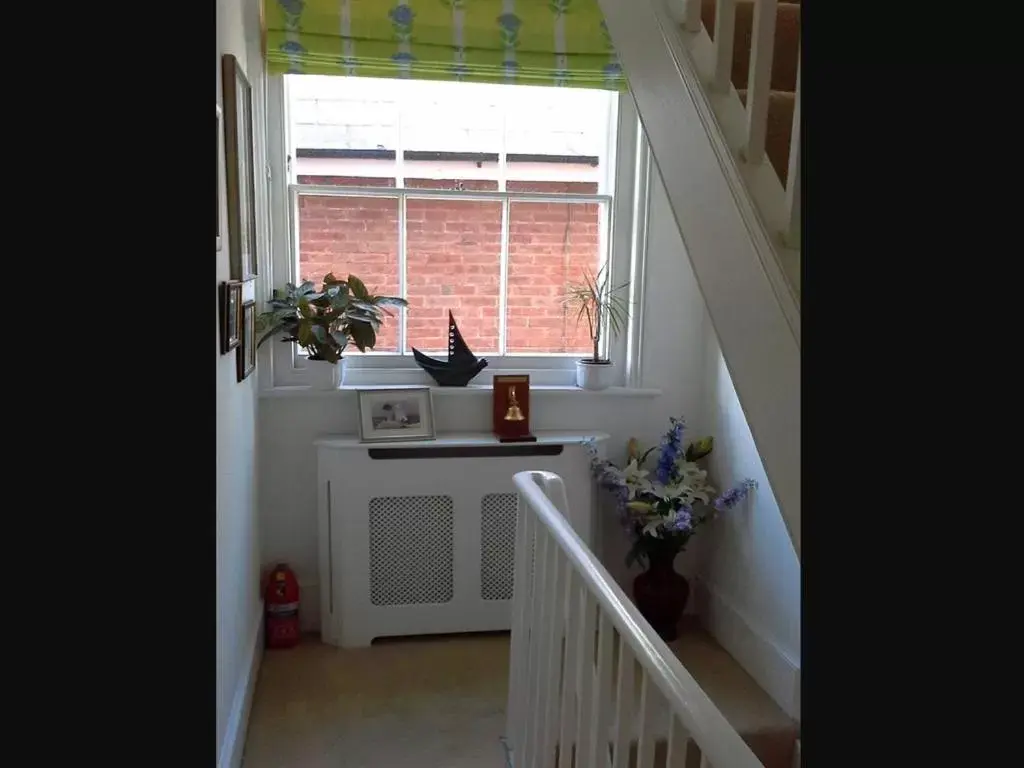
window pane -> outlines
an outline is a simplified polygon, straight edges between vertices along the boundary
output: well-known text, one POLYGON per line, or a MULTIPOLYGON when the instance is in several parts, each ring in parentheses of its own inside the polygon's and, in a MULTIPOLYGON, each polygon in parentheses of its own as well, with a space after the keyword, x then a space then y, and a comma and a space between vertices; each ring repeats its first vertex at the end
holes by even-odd
POLYGON ((505 136, 507 190, 556 193, 563 192, 578 193, 578 190, 551 184, 549 189, 536 184, 526 185, 516 182, 584 182, 592 185, 586 193, 595 193, 607 174, 610 118, 614 97, 610 92, 576 89, 555 89, 539 87, 516 88, 509 94, 505 136))
MULTIPOLYGON (((300 280, 313 280, 319 289, 324 276, 332 271, 336 277, 344 279, 351 273, 360 278, 371 292, 378 295, 399 296, 398 224, 399 220, 398 198, 379 198, 299 195, 299 244, 298 251, 300 280)), ((399 316, 396 312, 394 317, 387 318, 378 338, 374 352, 398 352, 399 316)), ((353 345, 344 354, 360 354, 353 345)))
POLYGON ((406 261, 408 312, 406 348, 416 347, 423 352, 445 354, 447 350, 448 309, 452 311, 466 344, 477 354, 495 354, 499 349, 498 330, 501 236, 501 202, 486 201, 420 199, 407 199, 407 257, 406 261))
POLYGON ((589 195, 598 193, 598 182, 594 181, 587 182, 573 181, 516 181, 510 179, 507 183, 507 190, 511 192, 528 192, 552 194, 589 195))
POLYGON ((350 187, 380 187, 393 188, 397 185, 394 177, 389 178, 371 177, 347 176, 319 175, 298 175, 297 184, 311 184, 327 186, 350 187))
MULTIPOLYGON (((455 190, 470 191, 498 191, 498 181, 485 179, 475 178, 471 176, 462 177, 458 175, 461 169, 438 167, 436 178, 405 178, 404 187, 412 189, 455 190)), ((409 173, 408 164, 405 172, 409 173)))
POLYGON ((596 273, 600 267, 600 204, 514 202, 510 203, 506 350, 510 353, 584 353, 592 349, 585 321, 577 325, 576 312, 563 306, 563 298, 570 284, 580 282, 586 270, 596 273))
POLYGON ((324 76, 288 76, 288 108, 293 178, 300 176, 333 177, 338 181, 313 182, 350 186, 354 185, 377 186, 360 181, 365 178, 393 179, 396 175, 396 154, 399 131, 399 106, 394 94, 380 87, 386 81, 324 76))

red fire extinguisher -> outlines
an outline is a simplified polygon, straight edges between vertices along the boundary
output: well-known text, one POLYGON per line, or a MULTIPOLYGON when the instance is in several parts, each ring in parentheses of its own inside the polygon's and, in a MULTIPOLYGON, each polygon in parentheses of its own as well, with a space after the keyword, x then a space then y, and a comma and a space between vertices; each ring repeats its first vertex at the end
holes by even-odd
POLYGON ((271 571, 267 580, 264 599, 266 615, 265 628, 266 644, 268 648, 287 648, 296 645, 299 640, 299 588, 297 579, 293 571, 285 564, 278 564, 271 571))

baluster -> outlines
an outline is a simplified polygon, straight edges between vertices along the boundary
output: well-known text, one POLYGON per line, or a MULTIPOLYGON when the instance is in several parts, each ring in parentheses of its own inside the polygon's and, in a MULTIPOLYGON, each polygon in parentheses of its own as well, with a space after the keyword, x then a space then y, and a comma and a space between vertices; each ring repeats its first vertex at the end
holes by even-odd
POLYGON ((560 708, 558 698, 558 685, 562 675, 564 620, 564 607, 565 599, 563 585, 565 581, 565 574, 571 567, 560 546, 551 546, 551 556, 550 561, 552 577, 544 587, 546 598, 550 603, 547 613, 547 623, 543 626, 546 637, 545 662, 545 688, 543 696, 543 711, 537 713, 542 719, 542 727, 540 731, 541 759, 540 763, 543 768, 555 768, 555 739, 558 732, 558 716, 560 708))
POLYGON ((784 243, 791 248, 799 248, 801 236, 801 194, 800 171, 800 95, 801 67, 798 59, 798 67, 789 156, 786 195, 787 230, 784 234, 784 243))
POLYGON ((714 41, 715 51, 715 60, 713 77, 711 85, 712 90, 728 93, 730 88, 735 34, 736 0, 717 0, 715 19, 714 41))
POLYGON ((636 768, 653 768, 655 740, 653 724, 654 720, 654 715, 657 709, 657 693, 650 681, 648 671, 644 668, 641 673, 641 685, 638 742, 636 768))
POLYGON ((533 587, 533 575, 530 561, 534 532, 533 527, 534 513, 520 496, 517 514, 511 636, 510 641, 510 667, 508 705, 508 734, 514 749, 523 743, 523 707, 526 694, 526 659, 528 647, 527 618, 530 602, 530 593, 533 587))
POLYGON ((565 597, 567 616, 567 628, 564 646, 565 660, 561 696, 560 726, 558 739, 559 749, 559 768, 572 768, 572 746, 576 739, 576 716, 577 680, 576 675, 577 667, 572 650, 578 646, 580 627, 580 614, 581 608, 576 599, 582 592, 574 569, 570 567, 567 571, 565 583, 565 597))
POLYGON ((543 586, 548 578, 548 548, 557 546, 543 525, 535 525, 537 530, 533 584, 534 590, 531 599, 529 648, 527 674, 529 689, 524 715, 526 721, 522 747, 524 747, 522 765, 526 768, 534 766, 538 749, 538 718, 537 714, 540 710, 540 700, 543 669, 540 643, 547 633, 541 632, 545 592, 543 586))
POLYGON ((701 18, 701 0, 686 0, 685 11, 685 29, 690 32, 700 32, 702 23, 701 18))
POLYGON ((616 733, 614 743, 614 768, 629 768, 630 744, 633 724, 634 684, 634 668, 635 662, 632 652, 624 638, 620 634, 618 646, 618 677, 616 697, 616 733))
POLYGON ((593 689, 594 685, 594 644, 596 613, 597 608, 594 599, 586 587, 582 586, 580 591, 581 597, 581 624, 576 646, 577 679, 579 686, 579 697, 577 709, 577 766, 589 768, 595 764, 591 750, 594 741, 593 734, 595 726, 592 714, 593 689))
POLYGON ((756 164, 763 162, 771 81, 771 75, 777 7, 777 0, 755 0, 753 16, 752 45, 748 80, 746 145, 743 158, 749 163, 756 164))
POLYGON ((594 698, 594 719, 596 727, 593 737, 595 743, 590 752, 595 758, 594 764, 603 768, 609 766, 608 745, 612 706, 612 657, 614 634, 614 627, 606 614, 602 609, 598 629, 599 634, 597 652, 596 681, 597 694, 594 698))
POLYGON ((686 768, 686 761, 687 747, 689 735, 674 714, 670 713, 670 719, 667 751, 666 768, 686 768))

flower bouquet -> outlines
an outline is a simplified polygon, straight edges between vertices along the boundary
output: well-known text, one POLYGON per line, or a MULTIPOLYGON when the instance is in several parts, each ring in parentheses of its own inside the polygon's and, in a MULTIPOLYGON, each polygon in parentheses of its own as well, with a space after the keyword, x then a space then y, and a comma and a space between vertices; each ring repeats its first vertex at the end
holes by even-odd
POLYGON ((639 610, 666 641, 675 637, 675 627, 688 599, 689 586, 685 578, 675 572, 673 566, 675 556, 682 551, 697 528, 714 518, 717 512, 734 508, 757 484, 748 478, 720 494, 707 480, 707 472, 698 463, 713 451, 713 438, 705 437, 684 444, 685 420, 673 417, 661 443, 642 452, 635 439, 630 439, 627 465, 623 469, 599 457, 595 443, 588 444, 592 471, 599 485, 614 495, 620 520, 633 538, 626 560, 627 567, 636 562, 647 569, 634 580, 634 596, 639 610), (646 469, 648 459, 657 451, 657 457, 652 470, 646 469))

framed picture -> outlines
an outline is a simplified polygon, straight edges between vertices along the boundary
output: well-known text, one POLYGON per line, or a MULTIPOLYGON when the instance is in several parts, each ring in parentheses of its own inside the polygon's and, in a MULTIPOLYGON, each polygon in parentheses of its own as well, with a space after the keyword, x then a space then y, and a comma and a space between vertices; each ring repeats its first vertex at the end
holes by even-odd
POLYGON ((432 395, 429 387, 410 387, 406 388, 358 390, 360 437, 363 442, 418 440, 429 440, 435 437, 432 409, 432 395))
POLYGON ((216 250, 220 251, 222 246, 221 235, 221 220, 220 213, 221 209, 220 198, 221 191, 220 152, 222 125, 222 111, 221 107, 218 103, 216 106, 216 129, 217 141, 216 145, 217 149, 216 155, 217 161, 216 186, 217 207, 216 208, 216 250))
POLYGON ((232 279, 247 280, 257 274, 254 155, 253 132, 252 89, 241 67, 234 56, 227 54, 222 59, 224 125, 228 214, 227 221, 232 279))
POLYGON ((256 368, 255 306, 255 301, 250 300, 241 305, 241 313, 240 324, 241 328, 240 343, 236 351, 237 375, 237 381, 240 382, 247 378, 256 368))
POLYGON ((242 303, 242 283, 238 281, 226 281, 220 285, 220 324, 221 354, 225 354, 240 345, 240 311, 242 303))

